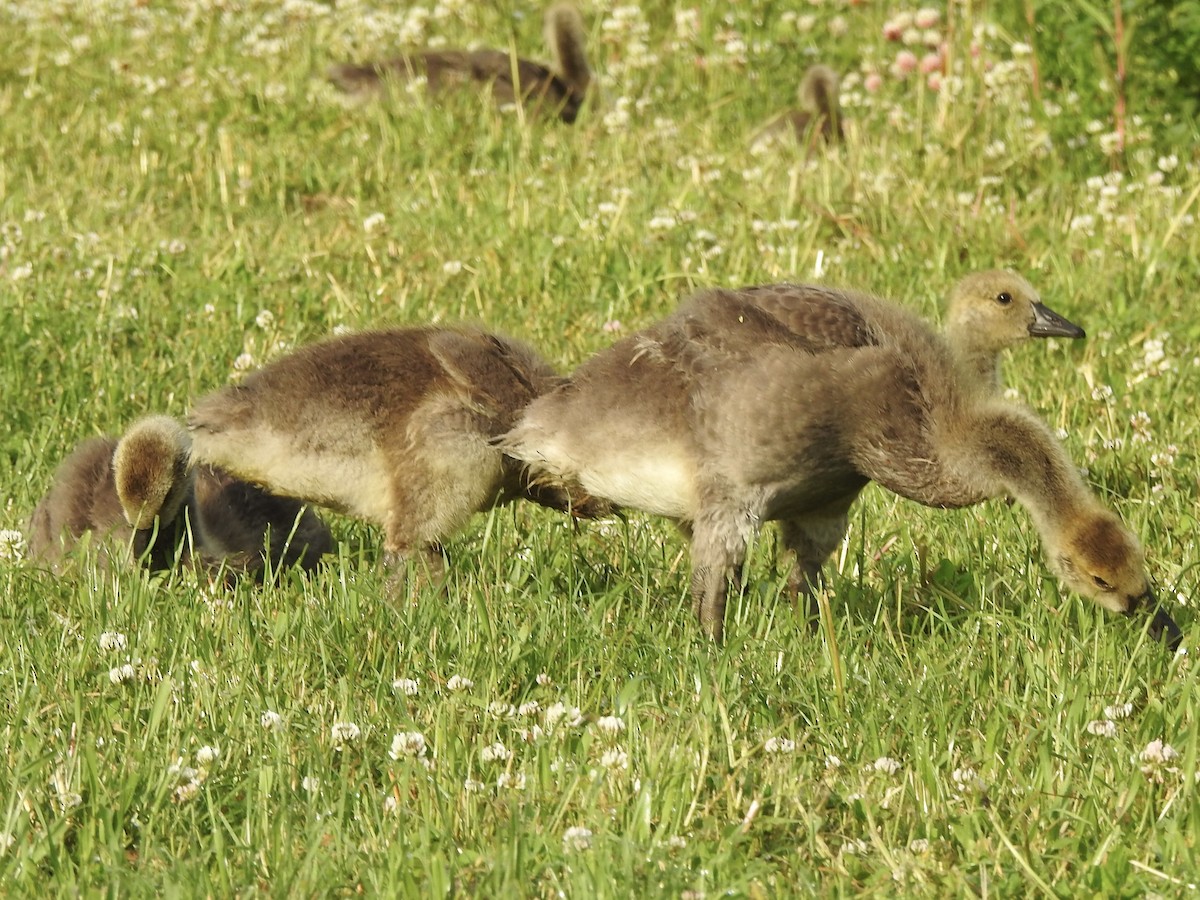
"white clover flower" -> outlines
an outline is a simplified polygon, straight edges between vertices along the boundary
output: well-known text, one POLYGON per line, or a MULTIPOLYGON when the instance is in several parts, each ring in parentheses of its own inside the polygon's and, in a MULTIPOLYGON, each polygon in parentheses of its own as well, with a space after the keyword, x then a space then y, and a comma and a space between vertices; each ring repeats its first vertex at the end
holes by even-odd
POLYGON ((284 721, 281 715, 274 711, 270 710, 265 710, 260 717, 260 724, 262 728, 268 731, 282 731, 284 728, 284 721))
POLYGON ((485 747, 480 752, 480 757, 483 762, 504 761, 508 760, 512 754, 499 740, 485 747))
POLYGON ((468 793, 479 793, 486 789, 486 784, 474 779, 468 778, 464 780, 463 788, 468 793))
POLYGON ((1087 732, 1093 735, 1113 739, 1117 737, 1117 730, 1116 723, 1110 719, 1088 721, 1086 728, 1087 732))
POLYGON ((244 352, 236 357, 233 364, 233 368, 235 372, 245 372, 255 367, 256 362, 252 354, 244 352))
POLYGON ((578 707, 569 707, 561 702, 556 702, 544 711, 544 722, 547 729, 551 730, 561 723, 569 727, 577 727, 582 724, 583 720, 582 714, 578 707))
POLYGON ((19 560, 25 555, 25 539, 20 531, 5 529, 0 531, 0 559, 19 560))
POLYGON ((609 737, 616 737, 625 731, 626 726, 623 720, 616 716, 604 716, 597 719, 595 725, 596 729, 604 736, 609 737))
POLYGON ((869 766, 870 770, 888 775, 894 775, 902 769, 902 764, 896 759, 884 756, 877 759, 869 766))
POLYGON ((273 314, 270 310, 264 309, 259 311, 255 318, 255 322, 258 327, 265 330, 271 327, 275 322, 275 318, 273 314))
POLYGON ((1133 710, 1133 706, 1132 702, 1125 702, 1127 703, 1110 705, 1104 708, 1104 714, 1107 718, 1115 720, 1129 718, 1132 714, 1133 710))
POLYGON ((543 672, 537 675, 535 680, 537 685, 542 686, 548 686, 553 683, 551 678, 547 673, 543 672))
POLYGON ((685 837, 678 835, 673 835, 667 839, 667 848, 674 850, 679 850, 685 848, 687 845, 687 841, 685 837))
POLYGON ((564 851, 569 852, 581 852, 590 849, 593 835, 591 830, 583 826, 572 826, 564 831, 562 840, 564 851))
POLYGON ((488 713, 495 718, 510 718, 516 715, 516 708, 511 704, 501 701, 492 701, 488 707, 488 713))
POLYGON ((1150 458, 1153 465, 1161 469, 1168 469, 1174 465, 1178 452, 1178 447, 1174 444, 1169 444, 1163 450, 1153 453, 1150 458))
POLYGON ((395 814, 398 810, 399 806, 399 802, 394 794, 388 794, 384 799, 382 806, 382 811, 387 815, 395 814))
POLYGON ((179 255, 186 251, 187 247, 186 243, 179 239, 173 239, 167 243, 165 249, 172 255, 179 255))
POLYGON ((522 704, 517 708, 516 712, 518 716, 525 717, 536 714, 540 708, 539 701, 533 700, 522 704))
POLYGON ((463 676, 455 674, 450 677, 445 684, 448 691, 455 692, 461 692, 470 690, 475 685, 472 680, 463 676))
POLYGON ((520 773, 512 774, 514 773, 504 772, 497 779, 496 785, 498 789, 509 789, 517 791, 524 791, 526 784, 526 778, 524 774, 520 773))
POLYGON ((195 757, 197 764, 203 767, 210 767, 212 763, 216 761, 220 754, 220 750, 218 746, 212 746, 206 745, 199 748, 196 752, 195 757))
POLYGON ((796 744, 794 740, 786 738, 776 737, 772 737, 767 739, 764 745, 764 752, 768 754, 790 754, 794 752, 796 748, 796 744))
POLYGON ((358 725, 353 722, 347 721, 341 721, 333 724, 331 728, 331 738, 334 744, 336 750, 341 750, 346 745, 357 741, 361 736, 361 730, 358 725))
POLYGON ((963 793, 974 790, 980 790, 985 786, 983 781, 977 774, 975 769, 970 767, 960 767, 952 771, 952 779, 956 791, 963 793))
POLYGON ((110 669, 109 676, 110 682, 115 685, 127 683, 133 681, 136 676, 136 671, 134 666, 130 662, 110 669))
POLYGON ((306 775, 301 782, 301 787, 305 792, 312 793, 318 792, 321 786, 321 781, 319 777, 311 775, 306 775))
POLYGON ((99 636, 98 643, 100 650, 104 651, 125 650, 127 643, 126 636, 122 633, 105 631, 99 636))
POLYGON ((603 753, 600 760, 601 767, 611 771, 627 770, 629 765, 629 760, 628 753, 624 750, 620 748, 610 748, 603 753))
POLYGON ((911 853, 918 855, 922 855, 928 852, 930 845, 929 839, 921 838, 911 840, 908 848, 911 853))
POLYGON ((1165 743, 1160 739, 1156 739, 1148 744, 1140 755, 1141 762, 1156 765, 1164 765, 1179 759, 1179 753, 1170 745, 1165 743))
POLYGON ((32 263, 27 262, 14 267, 10 273, 10 278, 14 281, 19 281, 31 277, 34 271, 32 263))
POLYGON ((535 724, 533 726, 520 730, 520 736, 525 743, 536 743, 542 739, 545 735, 544 730, 539 725, 535 724))
POLYGON ((450 275, 458 275, 463 269, 463 262, 456 260, 449 260, 443 264, 443 273, 450 275))
POLYGON ((652 231, 661 231, 673 229, 677 224, 676 218, 670 214, 659 213, 650 219, 646 226, 652 231))
POLYGON ((1149 743, 1145 749, 1139 754, 1140 770, 1147 779, 1160 784, 1164 782, 1167 775, 1177 776, 1179 772, 1178 766, 1170 765, 1179 759, 1179 753, 1170 745, 1165 743, 1161 740, 1156 740, 1149 743))
POLYGON ((172 795, 175 802, 180 803, 184 803, 192 800, 198 795, 201 786, 201 782, 194 780, 179 785, 175 788, 172 795))
POLYGON ((843 764, 841 759, 835 755, 827 754, 825 761, 826 770, 835 770, 840 768, 843 764))
POLYGON ((363 230, 369 234, 381 228, 386 222, 386 216, 380 212, 375 212, 365 218, 362 224, 363 230))
POLYGON ((392 759, 398 760, 403 757, 422 757, 426 754, 427 748, 426 740, 423 734, 418 731, 398 733, 394 735, 389 753, 392 759))
POLYGON ((922 7, 913 14, 912 20, 914 25, 921 29, 929 29, 935 27, 938 23, 940 19, 940 14, 937 9, 929 7, 922 7))
POLYGON ((397 678, 392 683, 392 688, 395 693, 401 694, 407 696, 416 696, 419 692, 419 682, 417 679, 405 678, 397 678))

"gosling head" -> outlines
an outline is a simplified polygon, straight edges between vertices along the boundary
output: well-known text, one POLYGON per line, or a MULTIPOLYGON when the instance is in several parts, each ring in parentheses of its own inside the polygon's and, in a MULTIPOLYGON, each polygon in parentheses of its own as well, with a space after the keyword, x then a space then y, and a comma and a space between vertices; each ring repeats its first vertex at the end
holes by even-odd
POLYGON ((186 499, 190 482, 188 469, 190 440, 182 424, 167 416, 150 416, 135 423, 120 440, 113 457, 113 471, 118 498, 127 521, 135 530, 151 527, 156 516, 169 522, 177 516, 186 499))
POLYGON ((956 344, 987 352, 997 352, 1033 337, 1057 337, 1080 338, 1085 336, 1084 330, 1055 312, 1042 303, 1036 290, 1021 275, 1005 270, 991 270, 968 275, 955 285, 948 297, 947 330, 956 344))
POLYGON ((1183 635, 1170 616, 1159 607, 1146 572, 1142 546, 1113 513, 1103 510, 1095 510, 1074 516, 1049 541, 1048 549, 1052 566, 1066 585, 1083 596, 1089 597, 1108 610, 1128 615, 1141 612, 1152 615, 1150 631, 1152 637, 1165 643, 1172 651, 1178 647, 1183 635))

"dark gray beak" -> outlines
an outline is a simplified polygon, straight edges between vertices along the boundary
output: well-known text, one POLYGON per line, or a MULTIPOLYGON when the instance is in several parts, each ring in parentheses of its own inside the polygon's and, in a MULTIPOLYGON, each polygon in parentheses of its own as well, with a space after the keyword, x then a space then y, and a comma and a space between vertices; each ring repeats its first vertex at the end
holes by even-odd
POLYGON ((1086 336, 1084 330, 1055 312, 1040 302, 1035 302, 1033 306, 1035 317, 1028 330, 1031 337, 1055 337, 1082 338, 1086 336))
POLYGON ((1153 610, 1153 617, 1149 626, 1149 635, 1155 640, 1165 644, 1168 649, 1174 652, 1179 649, 1182 639, 1182 632, 1170 616, 1159 607, 1155 606, 1153 610))
POLYGON ((1172 653, 1178 650, 1182 641, 1182 632, 1172 618, 1160 606, 1152 590, 1147 590, 1144 594, 1133 599, 1125 614, 1131 616, 1149 613, 1152 617, 1148 627, 1148 633, 1153 640, 1163 643, 1172 653))

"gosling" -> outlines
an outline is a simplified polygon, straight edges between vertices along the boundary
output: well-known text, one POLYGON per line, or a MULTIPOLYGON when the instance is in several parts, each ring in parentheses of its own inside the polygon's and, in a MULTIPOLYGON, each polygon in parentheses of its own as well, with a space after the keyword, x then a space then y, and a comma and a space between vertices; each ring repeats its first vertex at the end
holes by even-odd
POLYGON ((472 514, 520 497, 579 516, 604 515, 609 507, 550 486, 528 483, 523 467, 494 447, 494 439, 513 425, 520 410, 536 396, 560 384, 564 380, 527 345, 474 329, 427 328, 372 331, 342 336, 309 345, 198 401, 189 418, 193 461, 221 467, 276 494, 298 498, 375 523, 384 529, 384 565, 398 575, 408 559, 420 564, 436 579, 443 569, 441 542, 464 525, 472 514))
POLYGON ((751 147, 757 149, 787 141, 811 148, 818 138, 828 144, 842 143, 845 138, 840 102, 840 81, 836 72, 826 65, 819 64, 809 67, 802 79, 797 92, 799 108, 789 110, 777 116, 758 130, 751 140, 751 147))
POLYGON ((1027 509, 1042 537, 1048 562, 1065 585, 1114 612, 1131 613, 1143 606, 1155 607, 1151 633, 1175 647, 1181 638, 1177 626, 1154 602, 1141 546, 1115 515, 1099 505, 1049 428, 1029 411, 965 376, 952 344, 920 318, 886 301, 863 294, 809 285, 773 285, 699 293, 668 318, 585 361, 565 385, 532 402, 499 445, 511 456, 528 464, 533 478, 627 507, 673 518, 691 537, 693 605, 703 628, 718 641, 723 635, 726 600, 731 586, 736 590, 748 542, 763 521, 780 521, 783 547, 795 556, 788 584, 795 595, 811 598, 822 564, 842 539, 852 503, 870 480, 925 506, 954 509, 1008 494, 1027 509))
POLYGON ((521 103, 536 112, 544 112, 568 124, 575 123, 593 78, 586 54, 586 30, 578 10, 570 3, 552 5, 544 14, 545 37, 555 59, 554 69, 497 49, 456 50, 420 50, 385 61, 360 64, 336 64, 329 69, 328 77, 342 92, 353 95, 380 93, 389 81, 403 82, 424 76, 430 93, 435 95, 465 86, 486 86, 497 104, 521 103))
POLYGON ((177 421, 165 416, 150 416, 135 423, 121 438, 97 437, 84 441, 58 466, 51 488, 33 512, 28 530, 31 555, 59 569, 64 560, 90 533, 100 539, 102 566, 124 565, 131 557, 152 571, 169 570, 178 562, 240 574, 262 574, 265 569, 297 565, 310 570, 333 545, 329 530, 314 513, 293 500, 274 497, 209 465, 190 470, 187 433, 177 421))
POLYGON ((1042 302, 1036 290, 1021 276, 1008 270, 989 270, 968 275, 956 283, 949 294, 944 332, 965 379, 992 393, 997 393, 1001 388, 1000 359, 1003 351, 1032 338, 1060 337, 1078 339, 1086 337, 1084 329, 1060 315, 1042 302))

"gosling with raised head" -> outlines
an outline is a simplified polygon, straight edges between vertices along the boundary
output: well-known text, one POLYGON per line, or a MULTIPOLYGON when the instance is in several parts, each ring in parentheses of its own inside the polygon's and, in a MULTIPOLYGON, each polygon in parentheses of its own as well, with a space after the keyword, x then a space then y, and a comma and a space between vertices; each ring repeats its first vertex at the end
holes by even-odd
POLYGON ((844 141, 844 130, 840 104, 840 81, 836 71, 825 65, 817 64, 809 67, 802 79, 797 92, 799 107, 778 115, 756 132, 751 142, 752 147, 763 147, 785 141, 811 147, 818 138, 830 145, 844 141))
POLYGON ((544 112, 570 124, 575 122, 593 79, 586 52, 586 30, 578 10, 570 3, 552 5, 545 14, 545 37, 555 59, 554 69, 497 49, 418 50, 386 61, 361 64, 339 63, 329 68, 328 77, 343 93, 363 95, 380 92, 390 81, 403 82, 424 76, 429 93, 434 95, 465 86, 486 86, 497 104, 521 103, 535 112, 544 112))
MULTIPOLYGON (((932 507, 957 508, 1008 494, 1028 509, 1042 537, 1049 563, 1066 585, 1111 610, 1128 613, 1153 602, 1140 544, 1086 489, 1075 466, 1047 427, 1027 409, 998 398, 965 373, 951 343, 920 318, 878 297, 810 285, 774 285, 699 293, 664 320, 585 361, 563 386, 529 404, 516 427, 499 442, 506 453, 529 464, 532 477, 624 506, 672 517, 691 534, 693 605, 702 625, 714 638, 721 638, 728 590, 736 586, 749 539, 764 520, 781 521, 783 546, 795 556, 789 585, 803 596, 819 584, 819 569, 845 533, 848 510, 864 486, 872 480, 904 497, 932 507)), ((1180 631, 1165 613, 1156 609, 1152 631, 1174 645, 1180 631)))
POLYGON ((166 416, 150 416, 135 423, 121 438, 99 437, 85 441, 57 467, 50 490, 34 511, 29 528, 30 555, 56 565, 90 533, 101 539, 105 564, 124 563, 130 556, 152 570, 170 569, 177 561, 243 573, 260 573, 264 568, 297 565, 311 570, 333 544, 328 529, 315 514, 296 501, 274 497, 211 466, 189 467, 189 439, 181 424, 166 416))
POLYGON ((527 345, 471 328, 412 328, 365 332, 337 337, 304 347, 249 375, 243 383, 218 390, 198 401, 188 420, 194 461, 220 466, 277 494, 295 497, 379 524, 385 532, 385 565, 394 566, 411 557, 423 562, 436 575, 442 567, 441 541, 462 527, 472 514, 518 497, 579 515, 604 514, 608 506, 567 494, 555 487, 528 483, 522 466, 496 449, 494 439, 510 428, 528 401, 561 383, 562 378, 527 345))
POLYGON ((944 333, 963 373, 986 389, 995 392, 1001 387, 1000 360, 1002 352, 1031 338, 1062 337, 1076 339, 1085 337, 1084 330, 1047 306, 1025 278, 1008 270, 990 270, 971 274, 961 279, 949 293, 944 333))

